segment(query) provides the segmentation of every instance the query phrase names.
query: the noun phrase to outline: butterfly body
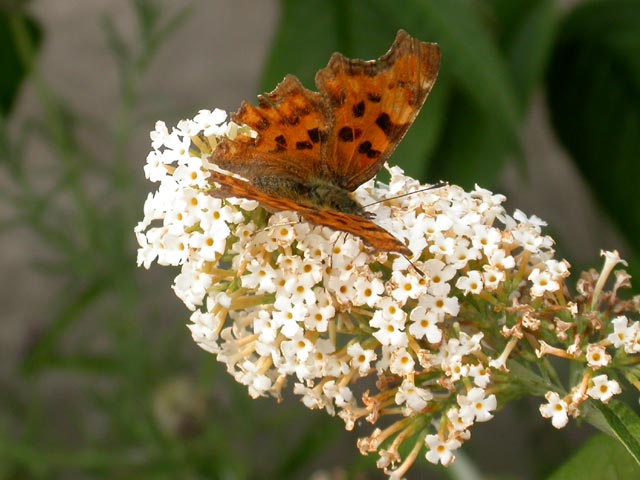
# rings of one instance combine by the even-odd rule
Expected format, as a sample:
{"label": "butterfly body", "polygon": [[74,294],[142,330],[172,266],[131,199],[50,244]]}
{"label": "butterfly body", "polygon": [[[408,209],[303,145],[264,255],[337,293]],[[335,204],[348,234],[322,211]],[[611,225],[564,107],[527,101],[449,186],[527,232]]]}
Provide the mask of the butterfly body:
{"label": "butterfly body", "polygon": [[245,102],[232,118],[236,123],[247,125],[258,133],[257,139],[242,136],[222,140],[211,156],[212,162],[224,169],[240,175],[245,181],[213,170],[208,178],[220,186],[210,194],[220,197],[233,196],[255,200],[271,211],[293,210],[312,223],[355,234],[377,251],[393,251],[408,255],[412,253],[402,241],[374,223],[371,216],[353,197],[351,192],[375,175],[390,156],[416,117],[435,81],[439,67],[440,53],[437,45],[418,41],[401,30],[387,54],[373,61],[349,59],[338,53],[333,54],[327,66],[317,72],[315,82],[319,92],[306,90],[295,76],[289,75],[270,93],[259,96],[257,107]]}
{"label": "butterfly body", "polygon": [[286,198],[302,204],[323,209],[336,210],[347,214],[358,215],[368,218],[367,214],[358,202],[352,198],[351,192],[321,178],[314,178],[305,183],[294,177],[280,176],[271,176],[267,177],[257,177],[253,179],[252,184],[264,192],[277,197]]}

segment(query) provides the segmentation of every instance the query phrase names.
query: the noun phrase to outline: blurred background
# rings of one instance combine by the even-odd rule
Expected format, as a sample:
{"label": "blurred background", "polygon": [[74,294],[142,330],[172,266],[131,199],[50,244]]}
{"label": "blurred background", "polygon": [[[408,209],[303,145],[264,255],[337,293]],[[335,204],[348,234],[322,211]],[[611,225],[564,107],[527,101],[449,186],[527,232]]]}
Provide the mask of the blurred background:
{"label": "blurred background", "polygon": [[[372,458],[360,457],[355,446],[357,432],[345,432],[341,421],[305,409],[293,397],[280,404],[270,399],[253,400],[229,379],[222,365],[194,344],[185,325],[190,314],[170,290],[176,270],[154,267],[149,272],[137,268],[133,226],[141,218],[144,199],[156,186],[144,180],[142,167],[150,147],[149,132],[160,118],[170,126],[204,108],[234,111],[242,101],[274,88],[286,73],[294,73],[311,89],[314,75],[334,51],[369,60],[385,53],[400,27],[422,40],[440,43],[443,56],[440,77],[424,109],[391,161],[424,181],[446,180],[470,188],[477,184],[506,195],[510,212],[517,208],[545,219],[560,256],[569,259],[575,273],[601,264],[598,250],[618,248],[637,274],[636,254],[640,249],[640,218],[636,193],[640,174],[640,3],[636,0],[581,1],[557,0],[270,0],[266,1],[184,0],[1,0],[0,5],[0,413],[0,479],[156,478],[161,479],[381,478]],[[489,478],[544,478],[563,462],[588,431],[555,431],[538,417],[536,400],[524,400],[474,430],[474,439],[465,446],[470,464]],[[450,474],[418,462],[409,478],[444,478]]]}

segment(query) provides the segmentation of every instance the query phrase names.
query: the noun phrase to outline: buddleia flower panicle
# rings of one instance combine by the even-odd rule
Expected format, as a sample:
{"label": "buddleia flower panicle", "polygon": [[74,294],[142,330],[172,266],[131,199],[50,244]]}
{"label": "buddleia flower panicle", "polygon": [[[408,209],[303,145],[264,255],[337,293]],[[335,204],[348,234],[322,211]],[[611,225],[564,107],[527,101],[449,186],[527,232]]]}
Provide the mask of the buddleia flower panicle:
{"label": "buddleia flower panicle", "polygon": [[[357,441],[362,454],[378,453],[377,465],[393,478],[401,478],[421,453],[429,462],[449,465],[477,422],[490,421],[506,400],[529,393],[544,398],[539,412],[558,429],[580,414],[584,401],[607,402],[621,391],[620,378],[625,376],[638,386],[632,365],[640,351],[640,325],[636,319],[640,300],[622,300],[617,294],[631,283],[616,252],[603,252],[606,261],[601,271],[590,270],[579,278],[575,295],[568,287],[569,263],[554,256],[553,240],[542,233],[543,220],[517,211],[510,216],[503,207],[505,197],[477,186],[468,192],[453,184],[429,190],[396,167],[386,167],[391,177],[388,185],[369,180],[355,192],[356,199],[372,214],[375,222],[404,242],[414,254],[410,259],[391,252],[373,252],[359,237],[307,223],[293,211],[269,214],[255,200],[214,198],[209,192],[218,187],[207,179],[214,166],[207,160],[223,136],[256,135],[250,129],[227,121],[226,112],[202,110],[193,119],[181,121],[171,130],[161,121],[151,133],[152,147],[144,170],[147,178],[159,186],[145,201],[143,218],[135,230],[139,244],[138,263],[146,268],[153,264],[181,266],[172,288],[192,313],[188,326],[197,345],[216,355],[236,381],[246,386],[250,397],[270,396],[280,400],[285,389],[291,389],[307,407],[339,416],[350,431],[358,421],[372,424],[371,434]],[[580,364],[583,371],[575,385],[561,383],[549,363],[537,360],[550,355]],[[523,375],[523,371],[548,370],[543,377]],[[399,447],[409,443],[409,454],[403,459]]]}

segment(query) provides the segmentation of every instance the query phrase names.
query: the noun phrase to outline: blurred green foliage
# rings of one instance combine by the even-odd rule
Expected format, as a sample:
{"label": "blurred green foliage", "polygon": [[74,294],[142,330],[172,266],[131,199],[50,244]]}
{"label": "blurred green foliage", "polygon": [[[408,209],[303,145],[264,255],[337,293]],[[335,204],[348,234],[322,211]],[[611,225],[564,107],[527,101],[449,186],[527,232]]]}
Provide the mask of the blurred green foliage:
{"label": "blurred green foliage", "polygon": [[[158,0],[130,0],[137,22],[137,38],[128,43],[107,17],[102,26],[118,67],[121,102],[117,116],[99,125],[112,148],[97,158],[77,134],[86,122],[52,91],[38,69],[37,51],[43,40],[37,22],[18,7],[0,9],[0,169],[12,188],[0,191],[0,199],[13,215],[0,224],[3,232],[26,227],[49,248],[46,257],[35,257],[33,267],[60,280],[59,294],[39,332],[34,332],[14,379],[2,380],[0,404],[0,478],[301,478],[318,455],[328,450],[340,435],[341,424],[296,407],[278,409],[272,400],[253,401],[224,374],[211,356],[197,351],[184,329],[184,318],[169,326],[155,324],[162,314],[158,294],[169,295],[170,277],[162,277],[156,289],[137,272],[132,228],[141,214],[142,192],[150,190],[135,183],[144,159],[131,162],[126,150],[142,121],[141,79],[158,50],[181,25],[189,9],[168,15]],[[399,27],[419,38],[440,43],[443,55],[442,71],[433,93],[393,158],[411,175],[427,180],[443,179],[468,187],[476,183],[491,188],[508,160],[521,158],[519,133],[534,92],[543,88],[555,131],[604,209],[632,247],[635,258],[640,250],[640,213],[635,197],[640,167],[640,2],[634,0],[589,1],[563,12],[556,0],[306,0],[280,0],[281,18],[263,73],[262,91],[271,90],[286,73],[295,73],[310,88],[315,73],[335,50],[351,57],[374,58],[385,52]],[[26,78],[36,87],[42,116],[19,125],[11,122],[12,107]],[[32,138],[46,141],[57,162],[48,169],[44,190],[37,170],[31,169],[26,147]],[[69,404],[49,405],[51,381],[75,384]],[[345,468],[352,477],[372,478],[372,459],[358,458]],[[295,441],[285,442],[271,434],[287,432],[292,423],[298,427]],[[554,465],[538,466],[536,477],[550,472]],[[248,437],[257,445],[247,447]]]}

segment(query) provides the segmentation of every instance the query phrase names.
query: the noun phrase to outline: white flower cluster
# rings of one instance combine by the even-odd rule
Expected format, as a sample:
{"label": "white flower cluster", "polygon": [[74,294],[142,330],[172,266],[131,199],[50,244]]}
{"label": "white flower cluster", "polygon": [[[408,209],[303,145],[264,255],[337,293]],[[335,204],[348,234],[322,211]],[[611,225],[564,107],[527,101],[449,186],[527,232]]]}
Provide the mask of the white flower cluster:
{"label": "white flower cluster", "polygon": [[[237,381],[247,386],[250,396],[279,395],[289,378],[295,379],[294,391],[308,407],[339,415],[350,429],[360,417],[374,422],[383,415],[417,416],[430,408],[434,420],[445,419],[436,435],[429,428],[419,431],[429,461],[450,464],[455,450],[470,436],[470,425],[491,419],[496,406],[493,371],[505,372],[505,362],[519,335],[512,330],[503,344],[487,340],[482,328],[513,327],[504,314],[490,316],[491,304],[518,305],[556,295],[563,289],[569,264],[553,259],[552,240],[541,234],[542,221],[518,211],[510,217],[501,205],[505,198],[478,187],[470,192],[451,186],[428,190],[396,168],[390,168],[390,185],[368,182],[356,191],[357,200],[375,215],[376,222],[406,243],[415,256],[409,260],[394,253],[372,253],[358,237],[303,222],[294,211],[269,215],[254,201],[242,199],[221,200],[210,196],[206,172],[212,168],[207,159],[221,137],[253,133],[226,120],[224,111],[202,111],[192,120],[181,121],[170,133],[162,121],[151,134],[153,151],[147,157],[146,177],[161,185],[145,202],[143,219],[135,229],[139,244],[138,263],[147,267],[152,263],[182,266],[172,288],[192,312],[190,328],[195,341],[204,349],[217,355]],[[400,462],[396,444],[381,447],[397,431],[377,431],[359,443],[362,452],[379,451],[379,466],[389,471]],[[638,329],[621,317],[614,322],[611,344],[638,351]],[[360,404],[352,386],[359,378],[377,374],[380,395],[365,393]],[[555,412],[563,407],[559,398],[547,397],[551,404],[541,414],[553,417],[554,425],[561,423]],[[521,328],[537,329],[536,320],[526,312],[518,316]],[[469,295],[485,303],[463,301]],[[500,326],[493,319],[502,317]]]}

